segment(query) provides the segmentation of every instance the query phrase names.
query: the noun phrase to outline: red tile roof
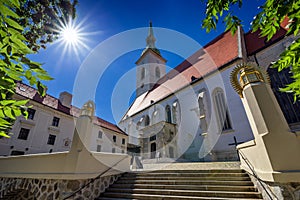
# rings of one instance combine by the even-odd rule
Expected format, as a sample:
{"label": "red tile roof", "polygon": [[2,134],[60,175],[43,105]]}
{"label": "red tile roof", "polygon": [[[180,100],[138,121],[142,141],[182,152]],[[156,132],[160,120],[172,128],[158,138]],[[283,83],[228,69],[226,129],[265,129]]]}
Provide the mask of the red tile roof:
{"label": "red tile roof", "polygon": [[273,44],[284,37],[285,37],[286,34],[288,29],[288,25],[290,24],[289,19],[286,17],[282,22],[280,26],[280,28],[274,36],[268,41],[267,42],[267,37],[261,37],[260,34],[262,32],[258,31],[254,32],[250,31],[249,32],[245,34],[244,39],[245,37],[245,41],[247,53],[248,56],[252,55],[261,50]]}
{"label": "red tile roof", "polygon": [[227,64],[236,59],[239,58],[239,52],[241,51],[238,36],[239,34],[242,35],[242,31],[239,29],[235,35],[233,35],[229,32],[225,32],[213,40],[195,53],[172,70],[159,80],[155,86],[148,92],[138,97],[132,105],[124,116],[131,116],[137,113],[151,105],[151,102],[156,102],[165,98],[180,89],[190,84],[191,83],[191,79],[195,79],[203,77]]}
{"label": "red tile roof", "polygon": [[[74,106],[71,106],[71,108],[69,108],[61,104],[61,102],[56,98],[50,95],[46,94],[46,96],[45,97],[41,97],[38,93],[36,89],[30,86],[20,82],[18,82],[17,85],[16,90],[16,94],[17,94],[24,97],[44,105],[71,116],[78,117],[80,116],[80,109]],[[120,128],[113,124],[105,120],[98,117],[96,117],[93,122],[98,125],[102,127],[116,132],[120,134],[127,135],[127,134],[123,132]]]}

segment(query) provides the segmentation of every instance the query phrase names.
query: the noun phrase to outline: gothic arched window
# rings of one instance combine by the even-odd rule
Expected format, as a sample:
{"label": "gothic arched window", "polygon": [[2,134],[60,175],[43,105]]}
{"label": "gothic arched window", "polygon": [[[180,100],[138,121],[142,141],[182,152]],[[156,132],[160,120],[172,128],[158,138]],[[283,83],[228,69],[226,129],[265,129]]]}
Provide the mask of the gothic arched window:
{"label": "gothic arched window", "polygon": [[171,110],[169,105],[167,105],[165,109],[166,115],[166,122],[172,123],[172,117]]}
{"label": "gothic arched window", "polygon": [[144,126],[148,126],[150,123],[150,119],[148,115],[147,114],[144,118]]}
{"label": "gothic arched window", "polygon": [[204,90],[205,91],[201,91],[198,96],[199,115],[200,122],[200,126],[203,132],[206,132],[207,130],[207,119],[206,121],[207,116],[206,116],[207,114],[205,102],[206,95],[206,91]]}
{"label": "gothic arched window", "polygon": [[172,112],[173,122],[174,124],[178,124],[180,120],[180,108],[178,100],[177,100],[173,102],[172,107]]}
{"label": "gothic arched window", "polygon": [[155,70],[156,77],[159,78],[160,78],[160,70],[158,66],[157,66]]}
{"label": "gothic arched window", "polygon": [[152,124],[154,124],[158,122],[159,116],[159,112],[160,111],[156,110],[152,113],[152,121],[151,119]]}
{"label": "gothic arched window", "polygon": [[232,129],[231,121],[230,120],[229,116],[228,109],[222,89],[218,88],[214,90],[213,97],[215,109],[217,120],[219,127],[222,131]]}
{"label": "gothic arched window", "polygon": [[145,72],[146,74],[145,69],[143,66],[141,69],[141,79],[144,79],[145,77]]}

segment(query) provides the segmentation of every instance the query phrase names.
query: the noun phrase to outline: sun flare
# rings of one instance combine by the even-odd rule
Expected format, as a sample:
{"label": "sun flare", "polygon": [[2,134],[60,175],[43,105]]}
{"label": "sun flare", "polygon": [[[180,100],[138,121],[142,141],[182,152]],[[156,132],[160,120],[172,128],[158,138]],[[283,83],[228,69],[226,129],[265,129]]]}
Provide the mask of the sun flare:
{"label": "sun flare", "polygon": [[71,19],[68,20],[59,21],[59,22],[56,26],[56,30],[55,30],[58,36],[58,40],[54,42],[58,44],[58,48],[61,53],[61,59],[65,58],[65,55],[71,55],[76,59],[79,61],[81,60],[81,55],[85,54],[86,52],[90,50],[90,48],[87,44],[88,40],[87,36],[91,33],[85,32],[85,27],[83,27],[84,21],[80,23],[76,23],[76,21]]}
{"label": "sun flare", "polygon": [[76,45],[78,43],[79,39],[79,35],[78,30],[75,30],[77,29],[71,26],[66,26],[62,31],[62,37],[64,41],[68,44],[74,44]]}
{"label": "sun flare", "polygon": [[76,26],[74,20],[73,23],[70,19],[69,23],[68,23],[64,25],[60,28],[60,33],[61,39],[66,45],[70,45],[74,47],[78,45],[81,41],[82,38],[80,36],[80,30],[78,26]]}

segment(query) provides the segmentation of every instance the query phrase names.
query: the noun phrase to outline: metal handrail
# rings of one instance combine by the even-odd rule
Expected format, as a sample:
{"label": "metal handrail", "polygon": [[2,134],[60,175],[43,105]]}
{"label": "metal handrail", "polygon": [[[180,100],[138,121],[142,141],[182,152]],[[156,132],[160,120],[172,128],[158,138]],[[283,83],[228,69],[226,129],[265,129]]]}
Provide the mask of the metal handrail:
{"label": "metal handrail", "polygon": [[[265,181],[264,181],[258,177],[255,171],[253,166],[250,162],[245,156],[239,149],[237,149],[238,153],[238,155],[241,155],[242,159],[245,161],[249,168],[252,172],[252,174],[248,174],[256,178],[262,187],[269,197],[271,199],[273,199],[274,196],[275,198],[275,199],[279,200],[275,194],[271,191],[267,189],[263,183],[265,183]],[[269,192],[271,192],[273,196],[273,198],[271,195]]]}
{"label": "metal handrail", "polygon": [[71,197],[72,197],[86,187],[90,184],[94,182],[95,180],[99,178],[104,174],[110,170],[122,161],[126,159],[128,157],[125,157],[123,158],[107,169],[100,174],[96,177],[92,179],[82,186],[77,190],[72,193],[66,197],[63,198],[63,200],[65,200]]}

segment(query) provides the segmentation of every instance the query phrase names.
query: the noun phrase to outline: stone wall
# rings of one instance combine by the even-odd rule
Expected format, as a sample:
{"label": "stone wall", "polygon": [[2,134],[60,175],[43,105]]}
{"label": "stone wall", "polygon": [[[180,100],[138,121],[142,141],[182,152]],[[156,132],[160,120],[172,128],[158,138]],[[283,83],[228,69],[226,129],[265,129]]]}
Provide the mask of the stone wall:
{"label": "stone wall", "polygon": [[[14,178],[0,178],[0,199],[8,199],[29,200],[33,199],[44,200],[50,200],[63,199],[71,194],[76,191],[84,185],[88,183],[92,179],[78,180],[65,180],[43,179]],[[105,176],[92,180],[92,182],[77,193],[72,197],[67,199],[81,200],[90,199],[94,199],[100,195],[107,188],[118,179],[120,175],[113,175],[109,176]]]}
{"label": "stone wall", "polygon": [[300,200],[300,183],[293,183],[295,182],[287,183],[282,183],[270,182],[260,181],[252,175],[249,174],[250,177],[255,186],[259,191],[262,195],[264,200]]}

